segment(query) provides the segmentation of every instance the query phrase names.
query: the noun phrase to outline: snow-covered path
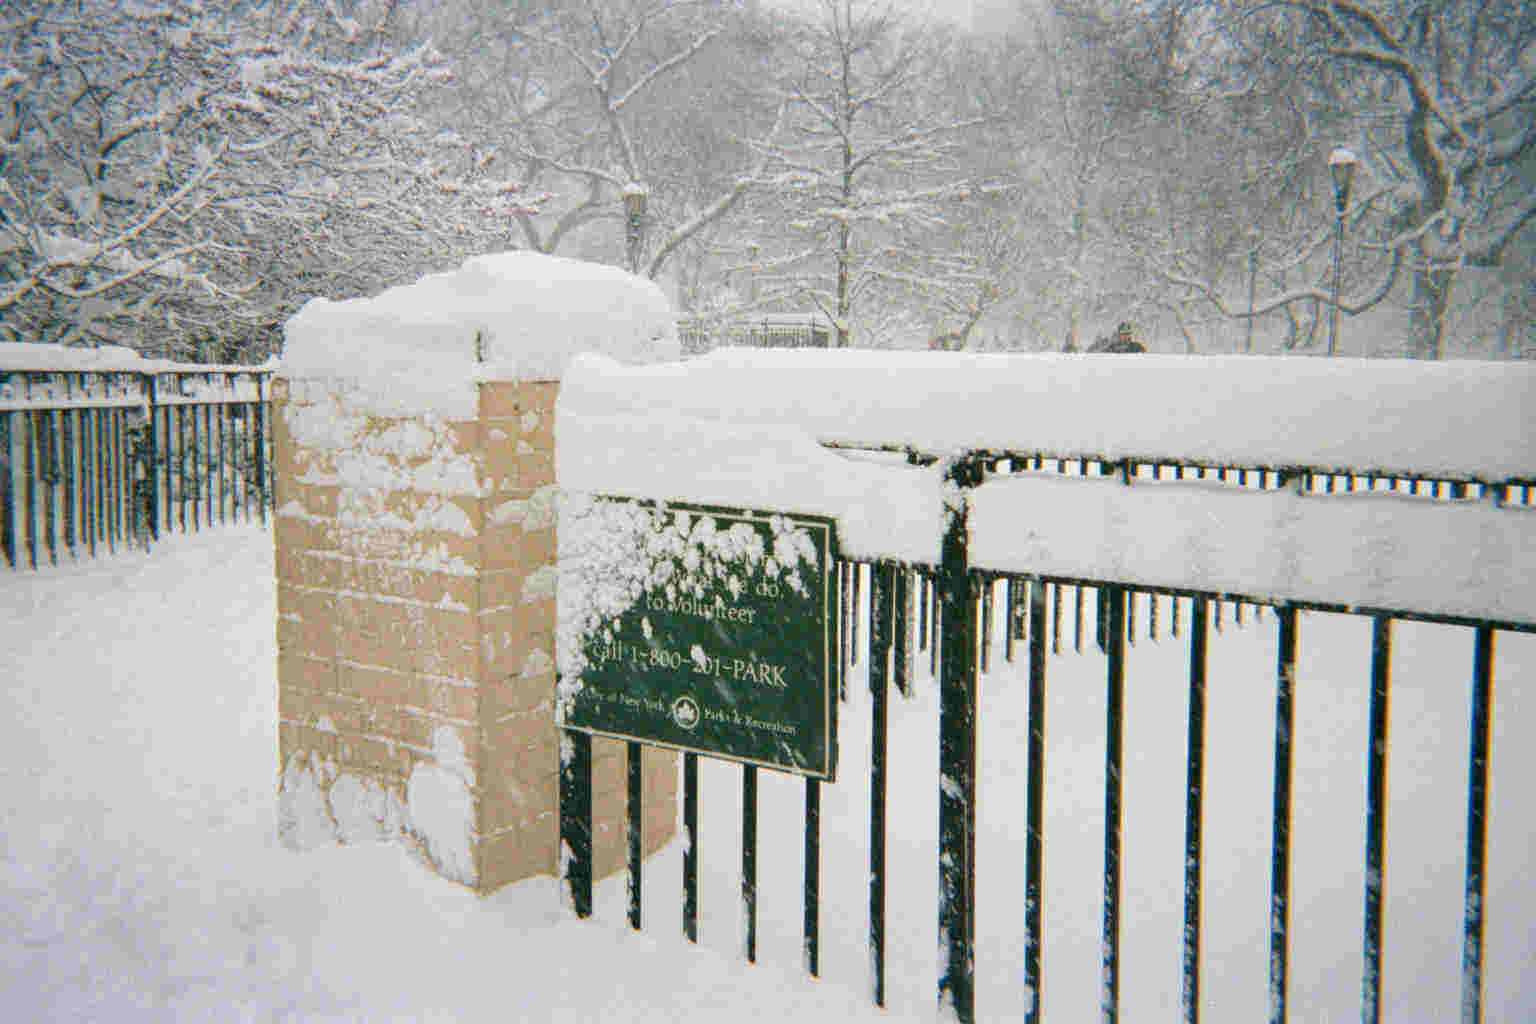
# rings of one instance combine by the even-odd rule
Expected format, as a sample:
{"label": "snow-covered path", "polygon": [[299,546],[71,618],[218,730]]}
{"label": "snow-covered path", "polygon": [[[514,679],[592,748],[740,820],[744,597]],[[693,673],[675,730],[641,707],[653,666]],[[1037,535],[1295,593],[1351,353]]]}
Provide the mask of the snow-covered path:
{"label": "snow-covered path", "polygon": [[572,922],[559,910],[552,880],[535,881],[483,899],[433,876],[399,846],[335,847],[297,855],[277,845],[274,655],[270,533],[228,529],[169,541],[152,555],[126,554],[44,572],[0,577],[0,644],[7,653],[0,730],[0,798],[5,815],[0,861],[0,1014],[9,1021],[256,1020],[554,1020],[881,1019],[853,989],[807,984],[788,972],[747,966],[707,950],[683,950],[673,934],[631,937],[616,914],[600,925]]}
{"label": "snow-covered path", "polygon": [[[857,673],[843,722],[843,778],[823,792],[824,979],[813,983],[799,971],[800,782],[766,773],[761,788],[761,966],[749,967],[738,958],[739,771],[727,765],[702,766],[702,949],[680,940],[677,843],[647,864],[646,934],[626,932],[618,884],[601,888],[597,922],[574,923],[559,908],[552,879],[534,880],[483,899],[433,876],[399,845],[332,847],[297,855],[277,845],[271,535],[237,527],[169,541],[151,555],[131,553],[0,579],[0,645],[6,650],[0,752],[0,1010],[7,1020],[898,1020],[932,1015],[935,956],[935,699],[923,675],[916,699],[892,704],[890,1013],[872,1009],[865,994],[868,702]],[[1395,632],[1385,998],[1386,1020],[1451,1020],[1458,1000],[1469,642],[1464,631],[1401,624]],[[1358,1018],[1364,729],[1368,652],[1362,623],[1334,616],[1304,616],[1298,690],[1292,1019],[1321,1021]],[[1205,995],[1209,1019],[1247,1019],[1264,1014],[1273,645],[1271,621],[1214,639],[1211,666]],[[1168,642],[1133,647],[1127,692],[1126,857],[1122,999],[1126,1020],[1170,1020],[1177,1016],[1183,783],[1183,652]],[[1050,661],[1045,1004],[1050,1021],[1096,1019],[1102,784],[1102,659],[1089,654]],[[1536,820],[1523,787],[1536,773],[1536,638],[1500,634],[1496,675],[1485,1020],[1522,1022],[1536,1013]],[[999,659],[983,690],[978,1009],[984,1019],[1018,1018],[1021,992],[1024,686]]]}

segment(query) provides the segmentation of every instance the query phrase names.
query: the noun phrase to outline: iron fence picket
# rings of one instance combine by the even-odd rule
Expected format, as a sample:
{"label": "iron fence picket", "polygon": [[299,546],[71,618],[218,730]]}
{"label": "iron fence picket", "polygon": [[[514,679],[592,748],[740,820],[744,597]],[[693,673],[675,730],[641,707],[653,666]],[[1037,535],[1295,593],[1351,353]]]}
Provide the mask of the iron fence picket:
{"label": "iron fence picket", "polygon": [[886,794],[887,742],[887,703],[894,645],[892,636],[895,569],[888,565],[876,565],[872,572],[871,591],[870,655],[868,676],[871,695],[870,865],[869,874],[869,936],[872,992],[875,1005],[885,1007]]}
{"label": "iron fence picket", "polygon": [[1015,661],[1015,630],[1019,607],[1016,579],[1009,577],[1004,580],[1004,662],[1011,666]]}
{"label": "iron fence picket", "polygon": [[1029,686],[1027,755],[1025,871],[1026,875],[1024,984],[1026,989],[1025,1016],[1027,1024],[1039,1024],[1043,1010],[1042,969],[1042,932],[1044,821],[1043,808],[1046,720],[1045,694],[1046,680],[1046,644],[1045,611],[1048,585],[1039,578],[1029,580]]}
{"label": "iron fence picket", "polygon": [[176,416],[176,503],[178,511],[179,525],[182,532],[187,532],[187,496],[186,465],[187,461],[186,422],[186,406],[178,404],[175,408]]}
{"label": "iron fence picket", "polygon": [[1205,699],[1207,660],[1207,604],[1202,598],[1192,600],[1189,646],[1189,663],[1186,788],[1183,962],[1181,1002],[1185,1024],[1198,1024],[1200,1007],[1200,975],[1205,718]]}
{"label": "iron fence picket", "polygon": [[121,409],[113,409],[111,413],[112,425],[113,494],[114,530],[114,541],[127,546],[129,542],[129,478],[126,413]]}
{"label": "iron fence picket", "polygon": [[1104,859],[1101,954],[1101,1019],[1108,1024],[1118,1020],[1120,967],[1119,960],[1119,913],[1121,890],[1120,856],[1121,852],[1124,677],[1126,645],[1126,590],[1116,585],[1100,589],[1099,600],[1106,605],[1107,642]]}
{"label": "iron fence picket", "polygon": [[1369,713],[1370,731],[1367,754],[1365,877],[1362,990],[1362,1024],[1380,1024],[1382,930],[1384,879],[1385,800],[1387,757],[1387,740],[1391,645],[1391,617],[1374,615],[1372,623],[1371,683]]}
{"label": "iron fence picket", "polygon": [[[1106,660],[1104,853],[1100,993],[1101,1019],[1117,1021],[1120,1007],[1124,741],[1127,653],[1143,621],[1147,638],[1156,641],[1165,620],[1174,639],[1188,635],[1188,698],[1181,1006],[1187,1024],[1200,1018],[1207,672],[1211,630],[1221,631],[1226,602],[1237,626],[1263,619],[1263,596],[994,572],[969,564],[963,503],[951,510],[937,567],[870,564],[867,587],[860,562],[837,562],[838,689],[859,659],[859,621],[868,611],[868,681],[871,693],[869,929],[872,999],[880,1007],[887,1001],[887,804],[890,691],[909,692],[908,656],[926,647],[939,688],[940,1005],[961,1022],[975,1019],[976,698],[979,674],[989,672],[995,601],[1004,601],[1005,658],[1013,661],[1016,640],[1027,640],[1029,665],[1023,972],[1026,1020],[1038,1022],[1043,1015],[1043,864],[1047,647],[1059,654],[1062,604],[1072,586],[1080,624],[1084,590],[1091,589]],[[1362,1019],[1379,1020],[1390,626],[1397,616],[1476,627],[1468,799],[1468,849],[1463,952],[1463,1021],[1480,1020],[1487,758],[1493,629],[1504,626],[1536,633],[1536,624],[1491,623],[1391,610],[1294,602],[1275,607],[1277,627],[1269,933],[1269,1020],[1287,1020],[1290,940],[1292,772],[1299,614],[1302,610],[1343,611],[1373,618],[1371,736],[1368,750]],[[820,973],[820,782],[807,778],[805,793],[804,959],[811,976]],[[742,898],[744,956],[753,963],[757,956],[758,775],[754,766],[742,766]],[[699,810],[696,755],[686,752],[683,761],[684,933],[697,943]],[[1234,486],[1324,491],[1342,474],[1232,470],[1200,466],[1195,475]],[[640,928],[639,744],[631,743],[628,818],[631,927]],[[1163,465],[1084,460],[1098,475],[1119,474],[1122,481],[1165,478]],[[583,856],[590,874],[590,809],[586,810],[586,853],[567,842],[567,878],[573,892]],[[949,466],[950,479],[964,488],[981,483],[982,463],[961,458]],[[1461,489],[1492,502],[1517,500],[1516,484]],[[1383,477],[1369,486],[1411,494],[1419,480]],[[1174,479],[1187,478],[1185,465],[1165,467]],[[1140,594],[1147,595],[1144,616],[1135,608]],[[1190,600],[1188,630],[1180,607]],[[562,838],[569,826],[562,806]]]}
{"label": "iron fence picket", "polygon": [[74,413],[73,408],[59,411],[59,444],[62,494],[62,524],[64,544],[72,558],[77,554],[76,537],[76,507],[77,490],[76,483]]}
{"label": "iron fence picket", "polygon": [[207,447],[206,431],[200,439],[199,433],[200,405],[188,406],[191,435],[191,450],[188,458],[192,481],[190,502],[194,532],[198,532],[201,527],[202,498],[205,480],[201,474],[202,464],[199,453]]}
{"label": "iron fence picket", "polygon": [[992,647],[993,611],[995,588],[995,580],[991,577],[986,577],[979,582],[980,594],[979,608],[980,620],[980,628],[978,640],[979,652],[979,671],[983,674],[990,672],[990,656]]}
{"label": "iron fence picket", "polygon": [[1286,606],[1279,609],[1279,636],[1277,652],[1273,806],[1272,815],[1272,867],[1271,871],[1269,1004],[1271,1024],[1283,1024],[1287,1020],[1289,935],[1291,792],[1293,760],[1292,741],[1294,722],[1293,701],[1297,643],[1297,613],[1294,607]]}
{"label": "iron fence picket", "polygon": [[804,864],[803,901],[803,953],[806,970],[811,977],[820,976],[820,780],[809,776],[805,780],[803,859]]}
{"label": "iron fence picket", "polygon": [[749,964],[757,961],[757,928],[758,924],[757,905],[757,857],[758,849],[757,814],[758,802],[757,798],[758,766],[750,764],[742,764],[742,868],[741,891],[744,926],[744,955]]}
{"label": "iron fence picket", "polygon": [[202,494],[203,498],[205,523],[210,527],[214,525],[213,510],[213,497],[214,491],[213,478],[217,470],[215,458],[217,453],[213,437],[213,406],[209,404],[202,405],[205,460],[204,465],[204,484]]}
{"label": "iron fence picket", "polygon": [[9,411],[0,412],[0,541],[8,566],[13,569],[17,568],[18,552],[14,533],[15,529],[13,503],[14,474],[13,469],[13,420],[19,414]]}
{"label": "iron fence picket", "polygon": [[911,681],[909,660],[911,652],[910,635],[910,571],[903,567],[894,571],[893,577],[892,612],[892,680],[895,690],[905,697],[911,697],[913,693]]}
{"label": "iron fence picket", "polygon": [[1468,761],[1468,788],[1462,965],[1461,1024],[1479,1024],[1482,1018],[1482,989],[1484,954],[1484,918],[1486,887],[1485,867],[1486,857],[1488,770],[1492,701],[1492,665],[1494,649],[1494,629],[1485,623],[1476,627],[1471,687],[1470,735]]}
{"label": "iron fence picket", "polygon": [[683,823],[684,831],[683,870],[683,917],[682,924],[685,937],[691,943],[697,943],[698,885],[698,787],[697,754],[688,750],[684,755],[683,781],[684,799]]}
{"label": "iron fence picket", "polygon": [[[938,1000],[963,1024],[974,1020],[974,965],[976,738],[976,654],[978,640],[973,576],[968,563],[966,508],[947,508],[947,522],[941,546],[939,581],[943,651],[941,659],[940,694],[940,780],[939,791],[940,881],[939,920],[941,958]],[[979,462],[961,459],[951,464],[945,478],[963,490],[980,485],[983,474]]]}
{"label": "iron fence picket", "polygon": [[25,440],[25,470],[27,521],[27,538],[29,558],[32,570],[38,569],[37,528],[37,440],[35,414],[23,415],[28,427]]}
{"label": "iron fence picket", "polygon": [[57,566],[59,550],[58,523],[58,503],[59,455],[57,447],[56,413],[53,409],[38,412],[36,421],[38,432],[39,462],[41,468],[43,524],[44,536],[51,565]]}
{"label": "iron fence picket", "polygon": [[593,898],[592,756],[590,735],[570,730],[562,730],[560,748],[559,787],[559,831],[562,851],[561,868],[565,889],[573,911],[579,919],[592,914]]}
{"label": "iron fence picket", "polygon": [[632,929],[639,930],[642,925],[643,821],[643,780],[642,767],[643,745],[637,741],[626,741],[626,853],[627,867],[626,888],[628,921]]}
{"label": "iron fence picket", "polygon": [[106,475],[105,420],[107,409],[92,409],[88,440],[91,448],[92,502],[91,513],[94,555],[98,543],[104,550],[108,544],[105,527],[107,479]]}

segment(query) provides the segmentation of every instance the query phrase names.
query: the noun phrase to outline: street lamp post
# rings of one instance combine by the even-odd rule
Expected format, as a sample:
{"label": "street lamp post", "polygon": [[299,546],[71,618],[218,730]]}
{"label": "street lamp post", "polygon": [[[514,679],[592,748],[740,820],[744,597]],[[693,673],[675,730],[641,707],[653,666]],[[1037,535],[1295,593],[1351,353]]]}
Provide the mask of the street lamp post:
{"label": "street lamp post", "polygon": [[1333,357],[1337,348],[1341,287],[1342,245],[1346,214],[1352,181],[1357,161],[1355,154],[1347,148],[1337,147],[1329,155],[1329,168],[1333,183],[1336,214],[1336,233],[1334,251],[1334,278],[1331,323],[1328,354]]}

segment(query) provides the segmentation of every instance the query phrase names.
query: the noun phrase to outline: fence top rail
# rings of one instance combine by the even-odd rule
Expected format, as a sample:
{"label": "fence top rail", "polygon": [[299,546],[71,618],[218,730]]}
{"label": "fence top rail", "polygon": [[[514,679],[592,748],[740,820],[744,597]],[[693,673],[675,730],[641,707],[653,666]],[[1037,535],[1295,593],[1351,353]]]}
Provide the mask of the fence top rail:
{"label": "fence top rail", "polygon": [[[578,357],[565,377],[557,412],[557,477],[568,492],[824,515],[835,520],[843,556],[937,565],[946,524],[956,509],[968,509],[969,566],[997,572],[1112,580],[1129,585],[1246,594],[1266,603],[1304,602],[1513,623],[1536,623],[1536,509],[1497,485],[1470,501],[1449,501],[1393,491],[1337,489],[1336,494],[1294,478],[1290,487],[1234,486],[1231,481],[1045,472],[957,472],[956,461],[1034,450],[1092,452],[1112,465],[1131,456],[1178,465],[1182,449],[1215,466],[1342,467],[1344,472],[1432,480],[1528,481],[1536,459],[1526,419],[1536,375],[1485,364],[1387,370],[1380,404],[1353,377],[1377,378],[1381,363],[1323,364],[1316,360],[1157,360],[1159,373],[1145,375],[1146,357],[933,358],[928,354],[737,352],[691,362],[633,369],[598,357]],[[1248,424],[1243,407],[1295,397],[1301,384],[1324,397],[1321,426],[1300,414]],[[1211,411],[1142,430],[1142,418],[1160,415],[1168,392],[1183,388],[1189,396],[1215,385]],[[879,429],[890,430],[883,453],[828,450]],[[1138,398],[1113,376],[1137,377],[1151,398],[1127,410]],[[1058,443],[1038,447],[1018,438],[1031,429]],[[1377,405],[1385,407],[1389,432],[1373,421]],[[972,449],[962,441],[979,435],[996,443]],[[1199,452],[1195,441],[1212,443],[1215,454]],[[1402,447],[1403,434],[1428,451]]]}
{"label": "fence top rail", "polygon": [[278,361],[270,359],[263,364],[199,364],[144,358],[137,351],[121,346],[104,346],[96,348],[76,348],[49,344],[0,342],[0,373],[116,373],[151,374],[177,373],[181,374],[204,373],[269,375],[278,369]]}
{"label": "fence top rail", "polygon": [[1536,475],[1491,479],[1471,474],[1439,474],[1432,476],[1392,471],[1363,466],[1323,465],[1242,464],[1202,458],[1192,459],[1120,454],[1112,458],[1098,451],[1064,451],[1035,448],[1026,449],[970,451],[958,454],[946,451],[923,451],[909,445],[869,443],[823,442],[822,447],[854,455],[899,456],[911,464],[930,465],[942,459],[964,458],[996,468],[997,463],[1010,462],[1012,472],[1028,470],[1035,459],[1050,464],[1045,472],[1058,472],[1056,464],[1065,464],[1075,467],[1080,463],[1104,467],[1104,473],[1136,472],[1152,467],[1174,470],[1210,471],[1225,474],[1237,473],[1270,474],[1292,485],[1298,476],[1374,478],[1439,483],[1461,483],[1488,486],[1536,487]]}
{"label": "fence top rail", "polygon": [[164,406],[237,406],[264,400],[259,375],[216,371],[192,374],[131,374],[114,371],[0,371],[0,412]]}
{"label": "fence top rail", "polygon": [[787,427],[826,445],[907,448],[934,455],[1003,452],[1091,453],[1098,458],[1258,467],[1302,467],[1448,480],[1510,481],[1536,478],[1536,363],[1432,362],[1289,357],[1047,354],[1021,355],[792,349],[723,349],[681,364],[630,368],[598,357],[585,357],[565,376],[561,402],[618,416]]}

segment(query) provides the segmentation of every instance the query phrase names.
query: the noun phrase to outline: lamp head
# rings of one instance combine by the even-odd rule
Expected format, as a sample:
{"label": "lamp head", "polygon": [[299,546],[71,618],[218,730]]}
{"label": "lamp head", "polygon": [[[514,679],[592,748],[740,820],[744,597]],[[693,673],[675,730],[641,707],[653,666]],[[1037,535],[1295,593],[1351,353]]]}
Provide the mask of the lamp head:
{"label": "lamp head", "polygon": [[1347,148],[1337,147],[1330,153],[1328,164],[1333,183],[1335,203],[1337,212],[1342,215],[1347,208],[1352,181],[1357,162],[1355,154]]}

